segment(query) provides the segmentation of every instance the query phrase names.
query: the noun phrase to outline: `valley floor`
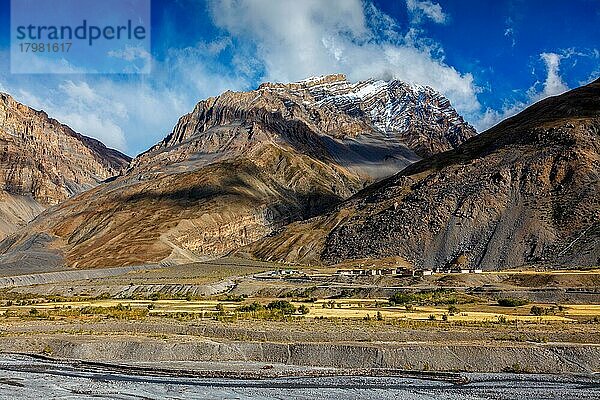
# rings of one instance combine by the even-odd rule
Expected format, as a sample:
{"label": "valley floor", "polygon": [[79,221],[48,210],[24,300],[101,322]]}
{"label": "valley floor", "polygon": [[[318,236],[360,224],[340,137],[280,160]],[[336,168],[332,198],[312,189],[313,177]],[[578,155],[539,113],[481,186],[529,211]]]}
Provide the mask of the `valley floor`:
{"label": "valley floor", "polygon": [[[514,271],[473,275],[445,275],[416,278],[382,277],[347,278],[336,276],[331,269],[299,268],[291,277],[269,272],[287,267],[232,259],[184,266],[154,266],[99,272],[69,280],[81,272],[38,274],[32,285],[10,286],[11,277],[0,280],[5,286],[0,292],[0,352],[39,354],[64,359],[133,364],[155,363],[172,368],[205,363],[258,363],[262,375],[292,374],[289,369],[306,368],[363,369],[409,371],[436,371],[593,374],[600,372],[600,280],[598,271]],[[235,371],[240,377],[245,367]]]}

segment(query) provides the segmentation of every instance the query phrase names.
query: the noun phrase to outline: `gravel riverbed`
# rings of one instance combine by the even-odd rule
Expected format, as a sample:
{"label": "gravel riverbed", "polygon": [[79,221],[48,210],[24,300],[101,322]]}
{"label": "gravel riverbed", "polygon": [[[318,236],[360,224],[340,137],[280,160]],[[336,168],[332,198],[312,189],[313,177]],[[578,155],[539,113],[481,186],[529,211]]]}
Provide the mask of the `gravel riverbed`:
{"label": "gravel riverbed", "polygon": [[[40,359],[23,355],[5,354],[0,356],[0,398],[38,399],[43,398],[78,399],[310,399],[333,399],[469,399],[600,399],[600,378],[596,375],[479,374],[461,374],[469,382],[460,384],[445,381],[399,377],[342,376],[247,379],[223,378],[199,378],[157,375],[142,373],[133,368],[128,372],[100,366],[92,367],[74,363]],[[230,365],[229,369],[244,368],[242,364]],[[249,364],[250,370],[258,366]]]}

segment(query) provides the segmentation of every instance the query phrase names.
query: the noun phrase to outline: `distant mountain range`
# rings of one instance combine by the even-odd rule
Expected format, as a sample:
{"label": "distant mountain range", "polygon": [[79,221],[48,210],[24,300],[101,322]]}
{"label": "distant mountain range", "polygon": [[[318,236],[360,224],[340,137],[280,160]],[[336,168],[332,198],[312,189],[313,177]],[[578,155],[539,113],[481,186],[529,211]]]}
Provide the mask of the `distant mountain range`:
{"label": "distant mountain range", "polygon": [[130,162],[128,158],[3,95],[0,104],[0,165],[2,232],[10,235],[0,243],[0,264],[19,266],[37,264],[86,268],[128,265],[152,262],[190,262],[231,254],[293,263],[330,264],[396,259],[415,266],[431,268],[456,265],[492,269],[534,264],[554,267],[600,265],[600,80],[562,95],[541,101],[480,135],[456,113],[447,99],[429,87],[373,80],[351,83],[342,75],[329,75],[292,83],[266,83],[250,92],[229,92],[199,102],[192,112],[180,118],[171,135]]}
{"label": "distant mountain range", "polygon": [[397,257],[420,267],[443,267],[457,264],[488,269],[507,268],[524,265],[543,265],[553,268],[600,265],[600,79],[588,85],[559,96],[546,99],[451,150],[428,158],[410,166],[393,176],[366,188],[329,212],[309,220],[291,224],[277,235],[261,240],[245,249],[243,253],[269,260],[332,264],[351,260],[376,259]]}
{"label": "distant mountain range", "polygon": [[37,111],[17,102],[9,95],[0,92],[0,239],[11,233],[31,220],[47,207],[58,203],[76,194],[92,188],[104,180],[117,174],[129,164],[130,158],[114,150],[108,149],[98,141],[79,134],[55,120],[42,111]]}
{"label": "distant mountain range", "polygon": [[79,267],[113,266],[163,261],[184,262],[221,256],[272,234],[291,222],[306,219],[328,211],[366,186],[395,173],[421,158],[454,148],[475,135],[476,131],[458,115],[447,99],[429,88],[396,81],[387,82],[371,80],[352,84],[342,75],[331,75],[288,84],[265,83],[254,91],[239,93],[229,92],[200,102],[191,113],[182,117],[172,132],[160,143],[134,159],[125,173],[47,210],[28,226],[0,243],[0,263],[37,262],[58,263]]}

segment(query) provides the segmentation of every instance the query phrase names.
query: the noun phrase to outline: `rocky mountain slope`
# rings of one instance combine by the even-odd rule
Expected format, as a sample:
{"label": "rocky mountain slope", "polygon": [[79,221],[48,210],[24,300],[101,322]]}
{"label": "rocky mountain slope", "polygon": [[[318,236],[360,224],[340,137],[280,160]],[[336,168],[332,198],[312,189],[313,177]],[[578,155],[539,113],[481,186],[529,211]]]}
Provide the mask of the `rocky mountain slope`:
{"label": "rocky mountain slope", "polygon": [[36,254],[36,262],[45,256],[79,267],[112,266],[164,260],[187,261],[219,256],[263,237],[292,221],[307,218],[323,212],[374,181],[391,175],[425,155],[453,148],[476,133],[452,108],[448,101],[430,89],[397,82],[370,81],[355,83],[348,82],[343,75],[333,75],[287,84],[263,84],[257,90],[241,93],[227,92],[200,102],[191,113],[182,117],[173,130],[163,141],[135,159],[125,175],[63,203],[46,212],[25,230],[0,243],[1,262],[9,262]]}
{"label": "rocky mountain slope", "polygon": [[116,151],[106,148],[102,143],[74,132],[68,127],[51,118],[42,111],[37,111],[17,102],[7,94],[0,93],[0,239],[31,220],[47,206],[56,204],[75,194],[91,188],[104,180],[117,174],[128,164],[130,158]]}
{"label": "rocky mountain slope", "polygon": [[590,84],[562,95],[544,100],[448,152],[442,153],[408,167],[401,172],[362,191],[329,213],[310,220],[292,224],[276,236],[265,239],[247,248],[246,252],[263,259],[294,261],[329,264],[366,258],[399,257],[421,267],[441,267],[456,264],[487,269],[513,267],[525,264],[543,264],[551,267],[600,265],[600,79]]}
{"label": "rocky mountain slope", "polygon": [[133,168],[137,170],[152,168],[161,169],[186,159],[194,165],[214,162],[244,153],[265,138],[255,136],[263,131],[274,131],[275,139],[312,157],[333,162],[368,180],[389,176],[419,158],[451,149],[476,134],[475,130],[458,115],[447,99],[430,88],[397,81],[388,82],[371,80],[351,83],[341,74],[311,78],[296,83],[263,83],[257,90],[243,93],[228,91],[217,97],[201,101],[191,113],[181,118],[174,131],[160,143],[133,161]]}

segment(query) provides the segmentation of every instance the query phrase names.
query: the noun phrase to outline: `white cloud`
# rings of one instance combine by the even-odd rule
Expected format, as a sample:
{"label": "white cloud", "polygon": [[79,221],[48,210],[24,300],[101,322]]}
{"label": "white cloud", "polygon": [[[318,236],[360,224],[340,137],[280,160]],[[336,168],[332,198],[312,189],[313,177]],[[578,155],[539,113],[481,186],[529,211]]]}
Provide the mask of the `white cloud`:
{"label": "white cloud", "polygon": [[65,58],[53,58],[34,53],[22,53],[14,51],[11,55],[11,72],[17,74],[75,74],[89,72],[87,73],[92,73],[96,71],[90,69],[80,68],[73,64]]}
{"label": "white cloud", "polygon": [[[398,79],[430,86],[446,95],[461,112],[468,113],[476,112],[481,108],[476,95],[478,91],[471,74],[458,71],[443,61],[443,52],[439,44],[421,37],[422,31],[413,28],[406,36],[399,34],[398,27],[392,19],[369,3],[365,4],[359,0],[301,1],[283,0],[275,2],[264,0],[224,0],[210,3],[210,10],[214,23],[230,34],[244,49],[236,47],[236,51],[252,53],[264,71],[263,80],[284,82],[300,80],[310,76],[343,72],[352,80],[373,78]],[[446,19],[439,6],[430,2],[414,2],[413,8],[416,12],[441,21]]]}
{"label": "white cloud", "polygon": [[[562,59],[566,59],[574,56],[587,57],[594,57],[595,52],[583,51],[577,51],[574,49],[568,49],[557,52],[540,53],[539,58],[544,64],[546,71],[546,76],[544,82],[536,81],[526,92],[526,98],[523,100],[517,100],[510,103],[505,103],[500,111],[488,108],[473,124],[481,131],[490,127],[505,119],[515,115],[530,105],[545,98],[561,94],[569,90],[569,88],[560,75],[560,63]],[[540,84],[543,87],[539,89]]]}
{"label": "white cloud", "polygon": [[568,86],[564,82],[559,74],[559,67],[562,56],[556,53],[542,53],[540,56],[546,65],[547,73],[546,79],[543,85],[543,91],[535,96],[537,99],[541,99],[563,93],[569,90]]}
{"label": "white cloud", "polygon": [[[229,37],[208,43],[199,43],[195,48],[172,49],[161,63],[152,59],[153,68],[151,79],[146,75],[114,75],[76,74],[66,77],[62,75],[44,75],[42,80],[38,75],[1,75],[3,64],[8,64],[8,57],[3,57],[4,52],[0,51],[0,79],[3,90],[14,96],[16,100],[35,108],[45,110],[48,114],[83,134],[100,140],[108,146],[125,152],[133,156],[147,149],[165,137],[183,114],[190,112],[198,101],[207,97],[217,95],[226,90],[247,89],[250,85],[247,80],[239,78],[237,73],[214,62],[213,58],[231,44]],[[141,55],[133,51],[132,56]],[[128,56],[125,52],[118,56]]]}
{"label": "white cloud", "polygon": [[502,121],[515,115],[520,112],[530,104],[518,101],[511,104],[510,103],[504,104],[500,110],[495,110],[491,108],[487,108],[485,112],[473,123],[479,132],[482,132],[488,129]]}
{"label": "white cloud", "polygon": [[515,47],[516,43],[516,41],[514,35],[514,29],[511,27],[509,27],[505,29],[504,36],[510,39],[511,41],[511,47]]}
{"label": "white cloud", "polygon": [[111,120],[103,118],[100,114],[91,114],[73,112],[67,113],[54,114],[61,121],[69,121],[69,126],[76,131],[83,132],[88,136],[98,139],[108,147],[122,151],[126,151],[127,146],[124,132],[121,127]]}
{"label": "white cloud", "polygon": [[425,17],[430,19],[436,23],[443,24],[447,22],[448,17],[443,11],[441,7],[438,3],[434,3],[428,0],[406,0],[407,7],[408,11],[411,16],[413,23],[419,23]]}
{"label": "white cloud", "polygon": [[[128,62],[127,66],[124,71],[128,73],[151,73],[152,58],[151,54],[143,47],[127,45],[125,48],[117,50],[112,50],[108,51],[107,56],[124,60]],[[139,63],[135,63],[138,61],[139,59]]]}
{"label": "white cloud", "polygon": [[116,96],[114,94],[108,96],[100,93],[86,82],[75,82],[68,80],[58,86],[60,92],[64,97],[61,105],[47,110],[52,116],[65,123],[75,130],[102,141],[106,146],[123,151],[127,149],[125,134],[120,126],[122,122],[128,118],[127,106],[119,101],[115,100]]}
{"label": "white cloud", "polygon": [[[569,53],[564,51],[559,54],[550,52],[540,54],[540,58],[543,62],[546,70],[546,76],[544,82],[537,81],[526,91],[529,98],[529,104],[551,96],[557,95],[565,92],[569,90],[569,88],[560,75],[559,70],[561,59],[572,57]],[[539,84],[543,85],[541,91],[538,88]]]}
{"label": "white cloud", "polygon": [[[126,115],[125,105],[113,101],[109,98],[100,97],[86,82],[75,83],[69,80],[58,85],[58,91],[45,92],[45,96],[36,95],[31,91],[23,88],[16,90],[7,89],[18,101],[35,109],[44,110],[50,117],[68,125],[76,131],[99,140],[109,147],[124,151],[127,147],[124,133],[119,124]],[[34,87],[32,91],[38,91]]]}
{"label": "white cloud", "polygon": [[516,43],[514,24],[513,18],[508,17],[505,22],[506,26],[504,33],[504,36],[510,40],[511,42],[511,47],[515,47]]}
{"label": "white cloud", "polygon": [[[478,115],[480,107],[476,94],[478,90],[470,74],[461,73],[443,61],[443,50],[439,44],[423,36],[423,31],[415,25],[403,33],[397,22],[370,3],[359,0],[302,1],[224,0],[210,4],[211,14],[215,23],[223,29],[223,35],[209,42],[202,42],[190,47],[169,49],[161,62],[153,59],[151,79],[143,75],[122,76],[102,75],[45,75],[43,80],[28,75],[7,75],[3,81],[5,90],[26,104],[39,108],[83,134],[97,138],[106,144],[133,155],[145,150],[168,134],[180,116],[192,110],[197,101],[230,90],[248,90],[254,88],[257,79],[273,81],[295,81],[314,75],[343,72],[352,80],[375,78],[390,79],[394,78],[431,86],[447,95],[460,112]],[[144,54],[134,51],[112,52],[116,58],[144,58]],[[231,57],[231,64],[217,60],[228,53]],[[9,58],[0,57],[0,64],[7,63]]]}

